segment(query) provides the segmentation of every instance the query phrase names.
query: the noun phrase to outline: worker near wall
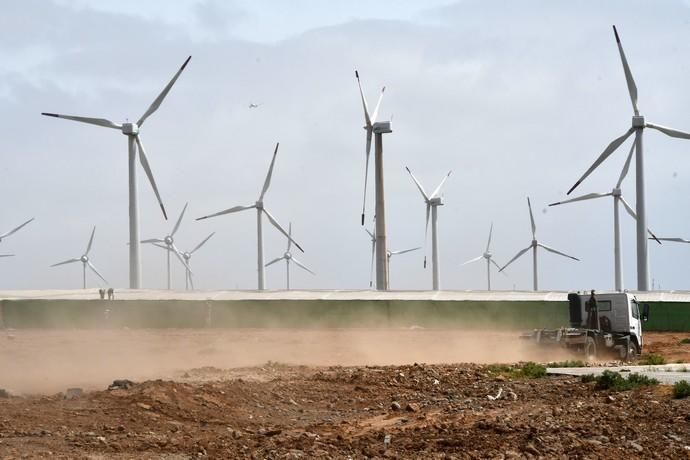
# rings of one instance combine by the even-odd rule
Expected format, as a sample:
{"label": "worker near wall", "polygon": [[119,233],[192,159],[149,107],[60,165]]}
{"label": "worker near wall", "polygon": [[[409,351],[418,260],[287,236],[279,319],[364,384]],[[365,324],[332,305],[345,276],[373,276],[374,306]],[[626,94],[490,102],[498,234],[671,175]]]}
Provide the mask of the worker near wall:
{"label": "worker near wall", "polygon": [[587,315],[586,328],[593,329],[599,329],[598,320],[598,311],[597,302],[595,296],[595,291],[591,290],[590,298],[585,304],[585,308]]}

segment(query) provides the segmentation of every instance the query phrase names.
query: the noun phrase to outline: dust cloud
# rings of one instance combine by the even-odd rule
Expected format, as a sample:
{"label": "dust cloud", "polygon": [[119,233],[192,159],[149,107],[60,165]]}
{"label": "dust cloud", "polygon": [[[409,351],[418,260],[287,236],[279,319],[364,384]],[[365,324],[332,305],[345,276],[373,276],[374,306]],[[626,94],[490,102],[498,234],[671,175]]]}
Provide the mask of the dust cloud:
{"label": "dust cloud", "polygon": [[472,363],[512,362],[527,360],[543,361],[564,358],[563,353],[546,355],[518,337],[515,331],[473,331],[429,329],[261,329],[68,330],[0,330],[0,386],[14,394],[53,393],[75,386],[91,389],[103,389],[115,379],[125,378],[136,381],[160,378],[173,379],[186,370],[208,366],[222,369],[262,365],[268,361],[296,365],[391,365],[419,363]]}

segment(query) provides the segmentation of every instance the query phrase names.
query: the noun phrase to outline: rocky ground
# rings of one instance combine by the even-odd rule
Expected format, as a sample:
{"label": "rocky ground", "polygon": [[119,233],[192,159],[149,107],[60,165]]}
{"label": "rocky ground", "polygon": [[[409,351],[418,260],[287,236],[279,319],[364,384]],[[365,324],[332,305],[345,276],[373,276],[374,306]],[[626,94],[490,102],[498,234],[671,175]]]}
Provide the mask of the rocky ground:
{"label": "rocky ground", "polygon": [[[690,400],[673,400],[670,387],[659,386],[614,393],[569,376],[528,378],[485,364],[414,364],[390,366],[298,366],[270,362],[260,366],[227,369],[204,367],[181,371],[163,380],[151,380],[92,391],[25,396],[0,395],[0,458],[160,458],[173,459],[194,458],[606,458],[690,458]],[[683,336],[649,335],[650,349],[676,361],[690,352],[690,345],[678,345]]]}

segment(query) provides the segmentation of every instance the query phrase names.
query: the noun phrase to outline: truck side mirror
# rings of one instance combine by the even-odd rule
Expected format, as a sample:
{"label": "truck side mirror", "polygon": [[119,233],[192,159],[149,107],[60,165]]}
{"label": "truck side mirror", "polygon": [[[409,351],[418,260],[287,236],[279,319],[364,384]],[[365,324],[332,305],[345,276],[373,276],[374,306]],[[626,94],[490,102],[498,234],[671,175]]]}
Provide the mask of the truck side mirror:
{"label": "truck side mirror", "polygon": [[649,315],[649,304],[645,303],[644,305],[643,303],[642,320],[644,321],[648,321]]}

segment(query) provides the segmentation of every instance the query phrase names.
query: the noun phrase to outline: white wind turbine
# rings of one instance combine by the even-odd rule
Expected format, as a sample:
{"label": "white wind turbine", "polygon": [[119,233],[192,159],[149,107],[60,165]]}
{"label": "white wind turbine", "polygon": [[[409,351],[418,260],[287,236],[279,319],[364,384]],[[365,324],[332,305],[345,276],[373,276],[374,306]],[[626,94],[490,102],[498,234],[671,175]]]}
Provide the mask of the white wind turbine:
{"label": "white wind turbine", "polygon": [[139,161],[150,182],[164,216],[167,221],[167,215],[150,167],[141,139],[140,130],[145,120],[157,110],[192,57],[189,56],[171,80],[136,123],[115,123],[106,119],[65,115],[53,113],[41,113],[46,116],[66,119],[119,130],[128,137],[129,167],[129,236],[130,289],[140,289],[141,281],[140,247],[139,234],[139,215],[137,194],[136,165],[137,149],[139,153]]}
{"label": "white wind turbine", "polygon": [[188,203],[186,203],[171,232],[162,238],[154,238],[143,240],[140,243],[147,244],[155,244],[164,245],[167,250],[167,289],[171,290],[171,272],[170,255],[172,251],[175,255],[185,268],[188,274],[191,274],[191,270],[182,254],[174,243],[174,235],[178,230],[188,205]]}
{"label": "white wind turbine", "polygon": [[493,255],[490,251],[490,246],[492,239],[492,235],[493,223],[491,223],[490,230],[488,240],[485,251],[482,255],[467,261],[462,264],[463,266],[477,261],[481,260],[482,258],[486,260],[487,270],[487,290],[491,292],[491,264],[492,264],[501,271],[501,267],[492,259]]}
{"label": "white wind turbine", "polygon": [[265,267],[267,267],[280,261],[285,259],[286,265],[286,282],[287,290],[290,290],[290,265],[292,261],[299,267],[315,276],[315,273],[304,265],[292,255],[291,251],[292,241],[291,237],[292,233],[291,228],[291,223],[290,221],[288,232],[289,237],[287,241],[287,248],[283,256],[274,259],[266,264]]}
{"label": "white wind turbine", "polygon": [[[418,188],[424,199],[426,207],[425,242],[426,243],[430,213],[432,220],[432,256],[433,290],[440,290],[440,268],[438,258],[437,208],[443,205],[442,197],[439,194],[447,178],[451,175],[452,171],[449,171],[436,188],[431,195],[427,195],[421,184],[412,173],[410,169],[406,166],[405,168]],[[426,253],[424,259],[424,267],[426,267]]]}
{"label": "white wind turbine", "polygon": [[[190,266],[190,262],[192,255],[206,243],[211,237],[215,235],[215,232],[210,234],[195,247],[190,251],[185,251],[181,253],[183,258],[186,263],[185,270],[185,290],[194,290],[194,288],[191,268]],[[152,243],[158,247],[164,249],[170,252],[169,248],[165,244],[157,243]]]}
{"label": "white wind turbine", "polygon": [[[609,193],[591,193],[567,200],[549,204],[549,206],[555,206],[574,202],[583,201],[606,197],[613,197],[614,233],[614,267],[615,287],[616,291],[623,291],[623,286],[621,240],[620,222],[619,213],[619,204],[622,204],[626,211],[633,219],[637,219],[637,215],[626,201],[622,195],[621,185],[628,172],[634,151],[635,143],[631,148],[625,163],[615,187]],[[648,233],[659,242],[655,235],[647,228]]]}
{"label": "white wind turbine", "polygon": [[632,119],[632,126],[627,132],[610,143],[590,167],[567,193],[568,195],[622,144],[629,136],[635,133],[634,145],[636,153],[636,188],[637,240],[637,290],[646,292],[649,288],[649,280],[647,234],[647,222],[645,198],[643,143],[643,132],[645,128],[655,129],[671,137],[690,139],[690,134],[670,128],[646,122],[644,117],[639,112],[637,101],[637,88],[634,81],[615,26],[613,26],[615,36],[634,112]]}
{"label": "white wind turbine", "polygon": [[216,213],[198,218],[196,220],[201,220],[213,217],[237,212],[249,209],[257,209],[257,259],[258,281],[258,290],[265,290],[265,279],[263,249],[262,226],[262,215],[266,216],[271,224],[275,227],[293,243],[301,252],[305,252],[301,247],[280,225],[264,206],[264,197],[269,187],[279,145],[277,142],[274,152],[264,184],[258,200],[253,204],[236,206]]}
{"label": "white wind turbine", "polygon": [[370,116],[367,103],[361,87],[358,71],[354,71],[357,81],[364,112],[366,136],[365,179],[363,207],[360,225],[364,225],[365,216],[366,194],[368,175],[368,166],[372,137],[375,133],[375,191],[376,203],[375,207],[377,244],[376,249],[376,290],[388,290],[388,282],[387,253],[384,186],[383,159],[383,134],[392,133],[391,121],[376,122],[385,87],[383,87],[373,114]]}
{"label": "white wind turbine", "polygon": [[98,271],[91,261],[89,257],[89,253],[92,247],[96,227],[94,226],[91,234],[89,240],[87,247],[83,255],[78,258],[69,259],[52,265],[49,267],[54,267],[58,266],[72,263],[81,262],[83,270],[83,288],[86,289],[87,287],[87,275],[86,277],[87,269],[87,265],[91,271],[92,271],[107,285],[108,283],[102,275]]}
{"label": "white wind turbine", "polygon": [[[370,281],[370,288],[373,284],[373,276],[374,260],[376,245],[376,238],[375,231],[373,232],[365,228],[365,230],[370,237],[371,245],[371,258]],[[393,251],[388,250],[386,256],[387,254],[387,268],[390,269],[390,260],[392,256],[396,255],[400,255],[411,252],[421,249],[421,247],[415,247],[415,248]],[[390,276],[388,273],[388,278],[390,281]]]}
{"label": "white wind turbine", "polygon": [[[18,231],[22,228],[27,225],[35,219],[36,218],[31,218],[17,227],[14,228],[0,235],[0,242],[1,242],[6,238],[10,236]],[[15,255],[13,254],[0,254],[0,257],[12,257]]]}
{"label": "white wind turbine", "polygon": [[507,263],[498,271],[503,271],[514,261],[532,248],[533,254],[533,287],[534,291],[538,291],[538,275],[537,252],[537,248],[540,247],[550,252],[578,261],[579,259],[556,250],[541,243],[537,240],[536,231],[536,227],[532,211],[530,199],[527,198],[530,216],[532,235],[532,242],[528,247],[520,251]]}

